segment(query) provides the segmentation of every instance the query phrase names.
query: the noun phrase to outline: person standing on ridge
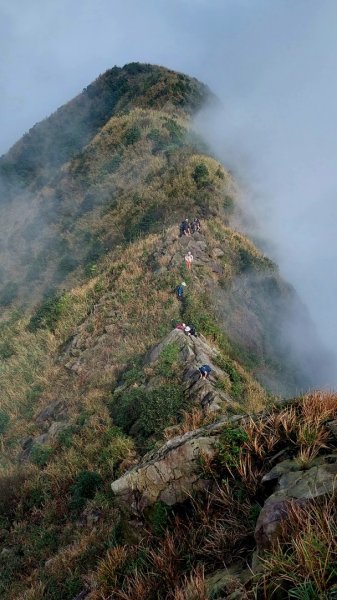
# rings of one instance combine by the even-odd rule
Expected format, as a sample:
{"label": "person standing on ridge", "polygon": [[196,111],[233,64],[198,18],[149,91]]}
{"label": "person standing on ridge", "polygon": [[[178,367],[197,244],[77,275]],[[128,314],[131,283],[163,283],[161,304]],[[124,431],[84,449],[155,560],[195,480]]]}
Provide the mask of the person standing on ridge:
{"label": "person standing on ridge", "polygon": [[201,232],[201,226],[200,221],[198,217],[196,217],[193,221],[191,227],[192,233]]}
{"label": "person standing on ridge", "polygon": [[191,269],[194,258],[191,252],[192,251],[188,251],[188,252],[185,256],[185,260],[187,268],[190,269]]}
{"label": "person standing on ridge", "polygon": [[187,218],[182,222],[181,226],[182,234],[188,236],[191,234],[191,230],[189,222]]}

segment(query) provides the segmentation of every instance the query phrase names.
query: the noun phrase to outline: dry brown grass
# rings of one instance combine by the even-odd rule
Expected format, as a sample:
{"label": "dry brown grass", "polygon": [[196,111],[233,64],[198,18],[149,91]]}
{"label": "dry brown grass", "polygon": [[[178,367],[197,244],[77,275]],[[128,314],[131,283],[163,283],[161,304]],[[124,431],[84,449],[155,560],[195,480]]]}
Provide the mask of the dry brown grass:
{"label": "dry brown grass", "polygon": [[168,428],[163,432],[164,438],[168,440],[172,437],[172,432],[175,435],[182,435],[190,431],[198,429],[203,426],[211,422],[210,418],[207,414],[206,416],[204,411],[194,406],[191,411],[182,411],[182,419],[180,423]]}
{"label": "dry brown grass", "polygon": [[298,450],[298,459],[304,463],[309,462],[323,449],[328,448],[329,438],[329,431],[324,424],[330,419],[334,419],[337,414],[337,395],[329,392],[314,392],[306,395],[297,404],[292,404],[280,410],[273,410],[270,414],[246,421],[244,428],[249,438],[245,445],[250,453],[252,453],[261,459],[270,454],[281,443],[285,444],[289,443],[291,447]]}
{"label": "dry brown grass", "polygon": [[195,568],[189,576],[185,576],[185,580],[182,585],[175,589],[173,594],[172,600],[209,600],[209,596],[207,592],[205,581],[205,575],[203,566],[199,564],[199,566]]}
{"label": "dry brown grass", "polygon": [[46,596],[45,595],[45,585],[41,582],[37,582],[32,585],[29,589],[18,596],[16,596],[15,600],[45,600]]}
{"label": "dry brown grass", "polygon": [[319,391],[314,392],[304,396],[301,402],[301,407],[302,417],[305,422],[318,426],[328,420],[336,418],[337,414],[337,393]]}
{"label": "dry brown grass", "polygon": [[107,552],[105,557],[99,564],[96,575],[97,582],[100,587],[98,595],[94,592],[92,599],[94,600],[105,597],[105,594],[108,595],[116,585],[120,568],[123,566],[129,556],[129,552],[126,546],[118,546],[111,549]]}
{"label": "dry brown grass", "polygon": [[264,590],[264,598],[270,597],[273,591],[280,587],[284,590],[310,585],[316,595],[309,597],[325,598],[325,592],[337,581],[337,575],[335,567],[337,558],[337,525],[336,498],[335,496],[319,501],[308,502],[302,506],[294,501],[289,505],[286,519],[283,524],[282,536],[271,553],[262,558],[263,571],[259,579],[258,589]]}

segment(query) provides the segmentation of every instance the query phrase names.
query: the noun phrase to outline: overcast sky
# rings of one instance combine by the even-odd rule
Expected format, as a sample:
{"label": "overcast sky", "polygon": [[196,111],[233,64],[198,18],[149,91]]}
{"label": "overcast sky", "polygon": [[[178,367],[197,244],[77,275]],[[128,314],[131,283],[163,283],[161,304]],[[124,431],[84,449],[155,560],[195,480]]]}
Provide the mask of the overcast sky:
{"label": "overcast sky", "polygon": [[336,311],[337,287],[337,66],[337,0],[28,0],[0,0],[0,108],[1,128],[0,153],[6,151],[12,143],[33,125],[70,99],[106,69],[132,61],[156,63],[193,75],[207,83],[223,101],[223,111],[204,116],[200,126],[219,154],[245,184],[252,210],[257,216],[264,236],[273,242],[272,253],[279,263],[284,274],[294,283],[307,304],[322,335],[337,353],[337,326]]}

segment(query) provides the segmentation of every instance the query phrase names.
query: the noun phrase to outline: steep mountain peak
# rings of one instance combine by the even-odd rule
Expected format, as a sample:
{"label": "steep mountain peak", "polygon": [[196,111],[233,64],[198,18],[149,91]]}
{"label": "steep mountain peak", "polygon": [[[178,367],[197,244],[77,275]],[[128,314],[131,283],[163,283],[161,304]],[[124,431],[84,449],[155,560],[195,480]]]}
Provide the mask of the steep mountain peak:
{"label": "steep mountain peak", "polygon": [[22,185],[32,184],[37,176],[42,175],[41,169],[55,170],[73,157],[87,144],[112,116],[128,111],[136,107],[148,108],[181,114],[190,114],[199,109],[210,95],[208,88],[197,80],[163,67],[148,64],[130,63],[121,68],[116,66],[101,75],[72,100],[60,108],[48,118],[37,124],[16,143],[5,156],[0,159],[0,176],[9,182]]}

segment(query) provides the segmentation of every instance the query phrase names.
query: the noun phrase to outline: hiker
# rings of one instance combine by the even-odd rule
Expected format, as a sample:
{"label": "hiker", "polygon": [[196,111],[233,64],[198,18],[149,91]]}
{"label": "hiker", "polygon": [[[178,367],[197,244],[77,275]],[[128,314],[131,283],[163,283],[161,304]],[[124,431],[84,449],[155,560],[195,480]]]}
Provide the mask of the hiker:
{"label": "hiker", "polygon": [[203,365],[199,368],[200,376],[203,379],[208,379],[208,378],[210,374],[212,369],[211,369],[209,365],[205,364],[206,365]]}
{"label": "hiker", "polygon": [[185,323],[178,323],[175,328],[176,329],[180,330],[185,331],[186,325]]}
{"label": "hiker", "polygon": [[192,233],[200,232],[201,230],[201,226],[200,221],[198,217],[196,217],[193,221],[191,227]]}
{"label": "hiker", "polygon": [[197,337],[197,335],[196,328],[192,325],[191,327],[190,325],[190,330],[189,334],[192,336]]}
{"label": "hiker", "polygon": [[184,222],[181,222],[179,226],[179,237],[182,237],[184,234]]}
{"label": "hiker", "polygon": [[193,326],[186,325],[184,330],[186,335],[190,337],[191,336],[197,337],[197,335],[195,327],[192,325]]}
{"label": "hiker", "polygon": [[192,251],[188,251],[187,255],[185,255],[185,259],[186,265],[188,269],[191,269],[194,258],[191,252]]}
{"label": "hiker", "polygon": [[183,298],[184,291],[184,287],[186,287],[186,283],[184,282],[182,282],[178,287],[177,285],[176,292],[178,300],[182,300]]}
{"label": "hiker", "polygon": [[191,233],[190,225],[188,220],[187,218],[182,222],[181,227],[182,231],[182,235],[184,235],[189,236]]}

